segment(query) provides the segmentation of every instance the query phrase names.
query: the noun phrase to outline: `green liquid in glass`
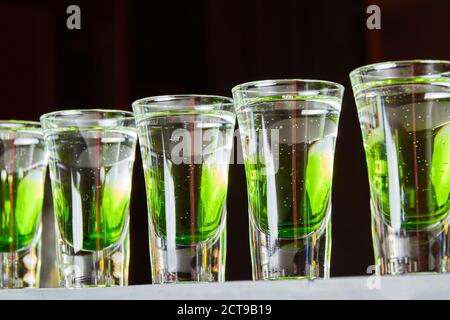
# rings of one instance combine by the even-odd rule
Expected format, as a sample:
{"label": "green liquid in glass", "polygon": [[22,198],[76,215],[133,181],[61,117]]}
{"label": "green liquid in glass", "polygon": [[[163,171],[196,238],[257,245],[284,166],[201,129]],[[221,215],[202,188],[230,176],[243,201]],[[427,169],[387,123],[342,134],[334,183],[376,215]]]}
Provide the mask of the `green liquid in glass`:
{"label": "green liquid in glass", "polygon": [[25,171],[7,173],[5,170],[1,172],[0,183],[0,252],[15,251],[27,247],[33,240],[39,227],[44,195],[44,186],[46,167],[41,167]]}
{"label": "green liquid in glass", "polygon": [[50,141],[49,156],[49,162],[52,181],[53,200],[58,228],[61,237],[77,250],[98,251],[117,243],[123,235],[127,225],[131,188],[131,179],[134,157],[136,138],[133,132],[95,129],[93,130],[56,132],[46,138]]}
{"label": "green liquid in glass", "polygon": [[[179,244],[187,245],[204,241],[215,235],[222,220],[222,214],[225,203],[227,192],[227,177],[223,175],[229,173],[223,168],[214,166],[196,165],[179,165],[172,166],[171,174],[175,181],[173,190],[175,194],[173,204],[175,208],[167,208],[172,205],[164,202],[166,187],[161,169],[159,171],[146,168],[145,173],[147,189],[147,199],[153,225],[160,237],[167,237],[167,210],[176,210],[176,221],[174,226],[176,234],[176,243]],[[194,186],[192,197],[189,195],[192,181]],[[195,200],[194,211],[191,205],[191,199]],[[174,178],[179,176],[181,179]]]}
{"label": "green liquid in glass", "polygon": [[[317,230],[322,224],[329,209],[332,181],[334,151],[338,117],[338,112],[329,101],[300,100],[289,100],[265,101],[248,105],[239,113],[244,153],[251,221],[260,230],[282,239],[294,239],[303,237]],[[274,139],[274,134],[279,136]]]}
{"label": "green liquid in glass", "polygon": [[[141,126],[140,139],[146,183],[149,217],[153,230],[159,238],[169,238],[173,236],[177,245],[188,245],[195,244],[208,240],[217,234],[224,217],[223,213],[226,202],[228,179],[228,165],[231,147],[231,141],[233,126],[232,115],[198,114],[172,114],[168,117],[164,116],[152,116],[144,117]],[[180,147],[180,143],[187,147],[179,153],[174,151]],[[189,148],[196,143],[197,147]]]}
{"label": "green liquid in glass", "polygon": [[375,209],[384,219],[389,226],[411,231],[424,229],[434,226],[447,219],[450,209],[450,81],[442,79],[422,79],[402,79],[395,81],[377,82],[363,88],[355,93],[364,140],[372,200]]}

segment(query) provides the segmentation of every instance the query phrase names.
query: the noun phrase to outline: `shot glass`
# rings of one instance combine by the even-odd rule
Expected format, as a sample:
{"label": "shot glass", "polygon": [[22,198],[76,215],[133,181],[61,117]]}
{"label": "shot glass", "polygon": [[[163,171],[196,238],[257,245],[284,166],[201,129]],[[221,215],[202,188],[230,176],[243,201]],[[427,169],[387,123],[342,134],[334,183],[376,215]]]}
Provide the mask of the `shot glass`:
{"label": "shot glass", "polygon": [[362,132],[367,164],[371,196],[372,235],[377,273],[381,275],[389,274],[393,275],[420,272],[449,272],[449,244],[448,227],[450,208],[450,61],[436,61],[416,60],[379,63],[358,68],[350,74]]}
{"label": "shot glass", "polygon": [[38,122],[18,121],[0,121],[0,240],[0,288],[22,288],[29,287],[33,288],[39,286],[40,265],[40,250],[41,218],[44,196],[44,191],[47,163],[47,158],[42,131]]}
{"label": "shot glass", "polygon": [[48,151],[54,208],[60,287],[115,286],[127,285],[128,277],[129,245],[129,210],[132,175],[137,137],[133,113],[119,110],[70,110],[50,113],[42,116],[41,121],[44,130],[45,142]]}
{"label": "shot glass", "polygon": [[145,98],[132,103],[136,118],[146,183],[150,237],[150,251],[153,283],[166,283],[186,281],[217,282],[224,282],[226,250],[226,203],[228,184],[228,174],[235,122],[232,99],[218,96],[192,95],[176,95]]}
{"label": "shot glass", "polygon": [[331,243],[331,198],[334,154],[343,90],[341,85],[327,81],[294,79],[292,80],[268,80],[245,83],[237,86],[232,89],[241,138],[246,173],[249,211],[250,242],[253,276],[253,280],[329,278]]}

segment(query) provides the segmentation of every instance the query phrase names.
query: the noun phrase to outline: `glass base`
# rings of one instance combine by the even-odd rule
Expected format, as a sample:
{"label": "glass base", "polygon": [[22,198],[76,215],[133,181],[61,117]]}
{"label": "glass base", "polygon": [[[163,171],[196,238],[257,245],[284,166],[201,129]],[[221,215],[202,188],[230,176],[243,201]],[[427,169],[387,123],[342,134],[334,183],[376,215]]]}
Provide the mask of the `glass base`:
{"label": "glass base", "polygon": [[58,245],[58,257],[60,266],[59,271],[59,287],[74,288],[90,287],[123,286],[128,285],[129,242],[128,233],[120,243],[109,247],[99,251],[87,251],[83,250],[75,251],[73,247],[63,240],[59,238]]}
{"label": "glass base", "polygon": [[328,214],[321,227],[313,233],[303,238],[289,239],[272,238],[269,234],[263,232],[256,227],[254,222],[250,221],[250,239],[252,259],[252,264],[253,280],[275,280],[329,278],[331,245],[331,220]]}
{"label": "glass base", "polygon": [[449,246],[448,221],[445,221],[430,229],[413,231],[395,230],[385,223],[383,219],[372,214],[372,233],[376,266],[376,273],[379,275],[393,275],[417,273],[436,273],[449,272],[450,268],[448,257],[450,253]]}
{"label": "glass base", "polygon": [[36,239],[33,244],[23,249],[13,252],[0,252],[0,288],[8,288],[12,289],[17,288],[35,288],[39,287],[40,269],[40,259],[41,243],[40,239]]}
{"label": "glass base", "polygon": [[152,274],[152,281],[154,284],[188,282],[224,282],[225,278],[226,248],[226,227],[222,227],[216,236],[201,243],[190,245],[176,245],[164,238],[160,238],[151,231],[150,240],[150,251]]}

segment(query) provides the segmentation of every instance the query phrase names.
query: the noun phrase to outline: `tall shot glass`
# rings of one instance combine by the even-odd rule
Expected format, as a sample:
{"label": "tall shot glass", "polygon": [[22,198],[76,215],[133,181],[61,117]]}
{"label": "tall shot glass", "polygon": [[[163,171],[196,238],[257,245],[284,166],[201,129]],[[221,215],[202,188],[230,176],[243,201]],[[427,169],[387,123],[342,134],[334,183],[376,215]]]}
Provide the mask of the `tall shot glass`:
{"label": "tall shot glass", "polygon": [[253,280],[286,279],[309,279],[329,276],[331,245],[331,199],[334,153],[343,89],[339,84],[324,81],[295,80],[273,80],[259,81],[241,84],[232,89],[241,137],[247,181],[250,229],[250,241],[253,276]]}
{"label": "tall shot glass", "polygon": [[44,196],[44,188],[47,164],[47,156],[45,150],[43,135],[38,122],[20,121],[0,121],[0,288],[14,288],[39,287],[41,218]]}
{"label": "tall shot glass", "polygon": [[367,164],[371,194],[372,234],[377,274],[399,274],[419,272],[449,272],[449,243],[448,227],[450,208],[450,61],[414,60],[410,61],[386,62],[357,68],[350,75],[362,132]]}
{"label": "tall shot glass", "polygon": [[166,283],[184,281],[223,282],[225,274],[226,240],[226,203],[228,184],[228,174],[235,122],[232,99],[218,96],[192,95],[176,95],[145,98],[133,103],[138,131],[146,183],[150,234],[150,251],[153,283]]}
{"label": "tall shot glass", "polygon": [[42,116],[41,121],[44,131],[46,147],[48,151],[56,227],[60,286],[67,287],[104,286],[127,285],[128,277],[129,245],[128,229],[129,221],[129,210],[132,175],[137,137],[133,113],[116,110],[70,110],[50,113]]}

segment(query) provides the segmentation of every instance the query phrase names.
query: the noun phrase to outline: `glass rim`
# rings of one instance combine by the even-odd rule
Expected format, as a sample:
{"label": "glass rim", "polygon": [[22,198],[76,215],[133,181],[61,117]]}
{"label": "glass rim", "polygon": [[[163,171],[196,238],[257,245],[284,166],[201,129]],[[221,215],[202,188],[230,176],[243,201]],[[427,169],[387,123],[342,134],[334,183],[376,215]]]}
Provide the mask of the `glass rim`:
{"label": "glass rim", "polygon": [[[123,110],[117,109],[107,109],[96,108],[92,109],[73,109],[59,110],[47,113],[40,116],[40,121],[47,120],[54,122],[67,121],[63,116],[71,115],[93,113],[116,114],[120,116],[112,118],[109,119],[116,120],[134,120],[134,114],[130,111]],[[96,119],[76,119],[77,123],[97,121]],[[105,120],[103,119],[97,119],[100,120]]]}
{"label": "glass rim", "polygon": [[0,120],[0,131],[4,131],[9,130],[19,131],[23,130],[25,131],[32,130],[36,130],[41,131],[42,129],[41,123],[37,121],[25,120],[18,120],[13,119],[9,120]]}
{"label": "glass rim", "polygon": [[[295,78],[289,79],[285,79],[275,79],[259,80],[247,82],[234,86],[231,90],[233,94],[237,92],[260,92],[256,89],[252,91],[252,88],[257,88],[270,87],[282,84],[290,84],[294,83],[307,84],[321,84],[329,87],[319,88],[314,90],[319,91],[325,90],[328,92],[333,91],[343,93],[345,88],[342,84],[335,82],[326,80],[314,79],[309,79]],[[280,92],[273,91],[274,95],[275,94]]]}
{"label": "glass rim", "polygon": [[[199,94],[174,94],[172,95],[163,95],[151,96],[143,98],[136,100],[132,103],[132,107],[151,107],[150,103],[151,104],[155,104],[155,107],[165,107],[157,104],[160,102],[179,101],[185,99],[198,98],[203,99],[201,98],[208,99],[216,99],[223,104],[233,104],[233,99],[229,97],[217,95]],[[214,103],[203,103],[203,105],[214,105],[218,102]]]}
{"label": "glass rim", "polygon": [[[371,78],[371,76],[362,74],[363,72],[384,70],[391,69],[401,66],[412,65],[437,65],[439,64],[444,65],[448,65],[450,68],[450,60],[430,59],[409,59],[405,60],[395,60],[379,62],[366,65],[358,67],[354,69],[348,74],[351,79],[359,76],[364,77]],[[373,78],[381,78],[383,77],[377,76],[373,76]],[[436,72],[436,75],[441,74],[440,72]],[[421,77],[419,76],[409,76],[412,77]]]}

